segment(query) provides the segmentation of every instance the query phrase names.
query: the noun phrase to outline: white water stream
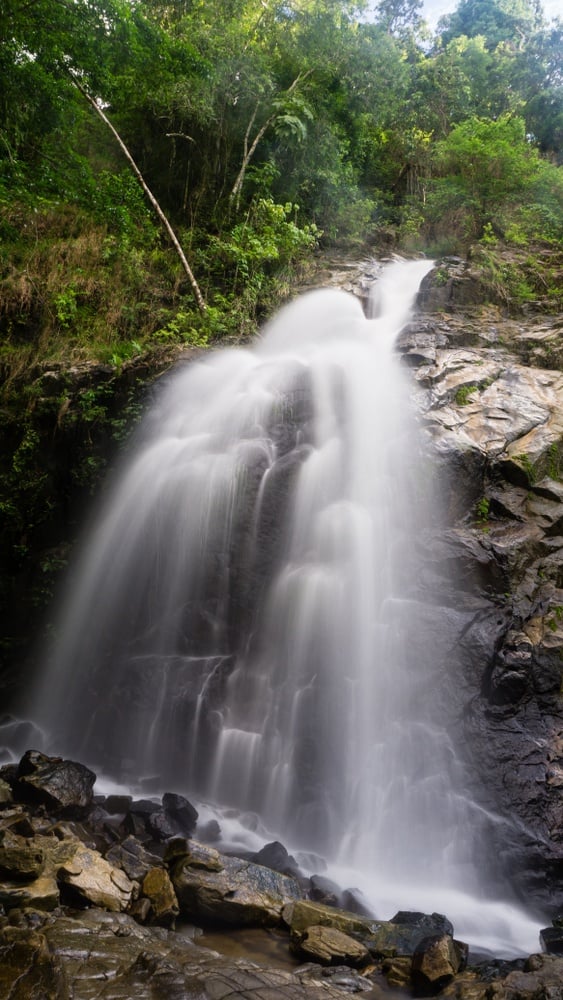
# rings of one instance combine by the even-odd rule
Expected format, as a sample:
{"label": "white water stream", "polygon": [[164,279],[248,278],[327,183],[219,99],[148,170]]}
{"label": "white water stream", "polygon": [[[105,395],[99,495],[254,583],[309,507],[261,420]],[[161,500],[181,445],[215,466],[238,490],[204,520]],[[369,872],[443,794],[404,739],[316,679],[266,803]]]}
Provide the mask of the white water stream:
{"label": "white water stream", "polygon": [[454,923],[457,936],[505,954],[537,950],[538,924],[511,905],[488,898],[479,870],[486,816],[468,797],[453,721],[444,716],[440,688],[445,680],[422,636],[433,595],[421,583],[417,540],[428,530],[430,467],[423,457],[409,401],[409,384],[392,348],[430,261],[392,264],[377,283],[371,320],[353,297],[337,291],[312,292],[282,310],[253,349],[222,350],[177,371],[156,400],[135,453],[107,501],[70,588],[63,627],[33,714],[53,736],[53,750],[72,754],[131,783],[150,775],[196,799],[252,816],[291,849],[316,852],[328,858],[333,872],[360,887],[383,919],[399,909],[442,910]]}

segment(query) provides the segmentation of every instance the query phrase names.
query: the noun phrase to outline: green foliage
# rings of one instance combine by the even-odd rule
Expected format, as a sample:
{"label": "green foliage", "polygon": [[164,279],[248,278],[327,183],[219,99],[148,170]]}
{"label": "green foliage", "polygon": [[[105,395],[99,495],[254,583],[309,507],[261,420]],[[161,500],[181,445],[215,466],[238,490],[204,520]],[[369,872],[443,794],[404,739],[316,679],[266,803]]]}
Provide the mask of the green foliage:
{"label": "green foliage", "polygon": [[494,49],[502,42],[521,43],[523,38],[530,35],[541,24],[537,5],[531,0],[461,0],[454,12],[442,19],[442,37],[444,41],[460,35],[476,36],[481,35],[485,37],[489,48]]}
{"label": "green foliage", "polygon": [[563,606],[559,605],[554,605],[552,609],[553,613],[553,617],[546,619],[547,626],[552,632],[556,632],[558,628],[563,621]]}
{"label": "green foliage", "polygon": [[537,182],[541,171],[538,152],[526,139],[524,122],[521,118],[505,115],[496,120],[472,117],[454,127],[447,137],[434,145],[434,166],[436,176],[428,202],[427,216],[429,221],[447,218],[451,227],[456,229],[461,239],[469,242],[485,235],[485,241],[490,240],[492,220],[518,212],[521,202]]}
{"label": "green foliage", "polygon": [[299,227],[296,221],[298,206],[289,203],[278,205],[270,198],[257,198],[252,203],[245,219],[223,235],[209,237],[204,257],[212,273],[228,282],[233,295],[245,293],[256,298],[266,283],[268,275],[279,269],[296,263],[317,245],[320,234],[314,223]]}
{"label": "green foliage", "polygon": [[456,392],[455,399],[456,404],[460,406],[467,405],[471,395],[478,391],[478,385],[463,385],[458,388]]}
{"label": "green foliage", "polygon": [[483,495],[475,504],[475,516],[478,523],[482,525],[488,523],[490,515],[490,499]]}
{"label": "green foliage", "polygon": [[[319,246],[330,242],[453,252],[478,242],[478,262],[502,301],[521,306],[541,296],[556,305],[555,278],[541,277],[530,263],[503,272],[494,254],[507,242],[524,250],[540,242],[555,246],[563,237],[561,151],[563,108],[558,62],[562,29],[544,24],[530,0],[462,0],[431,44],[420,20],[420,0],[380,0],[369,23],[351,6],[316,0],[296,5],[246,0],[172,4],[159,0],[77,0],[74,4],[6,0],[0,12],[0,287],[3,358],[12,370],[30,365],[35,357],[76,361],[93,355],[118,369],[151,345],[190,344],[201,347],[219,338],[245,337],[286,291],[289,282]],[[182,239],[210,308],[205,319],[194,314],[186,279],[158,227],[145,195],[110,134],[71,82],[68,67],[107,112]]]}
{"label": "green foliage", "polygon": [[558,444],[553,441],[548,450],[548,466],[547,473],[549,477],[556,480],[560,478],[561,472],[561,457]]}
{"label": "green foliage", "polygon": [[[158,329],[153,333],[152,338],[155,342],[162,344],[181,343],[192,346],[206,346],[208,342],[208,336],[206,332],[197,328],[198,317],[193,313],[180,311],[176,312],[172,318],[168,320],[165,326]],[[210,316],[208,315],[205,319],[208,325],[212,324],[213,308]]]}
{"label": "green foliage", "polygon": [[517,462],[525,473],[529,485],[532,486],[536,483],[536,470],[528,454],[526,453],[521,453],[513,457]]}

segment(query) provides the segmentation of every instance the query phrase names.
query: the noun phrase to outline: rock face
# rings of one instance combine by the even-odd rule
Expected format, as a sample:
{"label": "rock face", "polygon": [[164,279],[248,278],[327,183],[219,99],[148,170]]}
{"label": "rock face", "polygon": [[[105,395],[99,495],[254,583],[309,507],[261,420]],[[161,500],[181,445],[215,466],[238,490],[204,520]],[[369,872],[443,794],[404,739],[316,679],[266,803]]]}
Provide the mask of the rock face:
{"label": "rock face", "polygon": [[447,516],[448,529],[436,532],[425,548],[425,572],[441,592],[442,608],[424,641],[435,642],[440,665],[449,678],[442,696],[457,708],[462,729],[454,735],[458,747],[465,747],[472,792],[476,800],[501,818],[490,830],[491,879],[500,866],[527,903],[556,906],[563,888],[563,721],[561,694],[563,671],[563,380],[559,347],[561,316],[506,318],[497,307],[480,305],[478,276],[460,260],[444,262],[423,281],[420,300],[423,311],[400,336],[397,348],[412,371],[414,399],[426,431],[429,450],[440,466],[436,502]]}
{"label": "rock face", "polygon": [[215,1000],[229,996],[273,998],[282,997],[286,1000],[342,1000],[343,993],[319,975],[303,984],[297,976],[281,970],[268,970],[247,961],[234,962],[195,946],[187,939],[162,930],[158,935],[140,926],[127,914],[108,914],[99,910],[89,910],[79,920],[60,915],[47,920],[38,930],[9,925],[0,930],[0,996],[16,1000],[37,997],[43,1000],[60,1000],[71,996],[77,1000],[152,1000],[158,997],[170,997],[176,1000]]}

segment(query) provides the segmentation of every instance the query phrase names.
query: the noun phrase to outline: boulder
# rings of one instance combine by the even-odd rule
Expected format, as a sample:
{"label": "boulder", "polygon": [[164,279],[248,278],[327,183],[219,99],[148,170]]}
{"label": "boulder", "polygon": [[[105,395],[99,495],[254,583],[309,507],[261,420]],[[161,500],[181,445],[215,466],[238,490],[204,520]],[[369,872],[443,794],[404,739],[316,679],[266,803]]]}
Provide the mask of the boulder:
{"label": "boulder", "polygon": [[150,833],[156,842],[164,842],[176,836],[180,831],[179,825],[162,809],[150,813],[147,817],[147,829]]}
{"label": "boulder", "polygon": [[168,874],[163,867],[150,869],[144,877],[141,888],[143,896],[147,898],[151,905],[150,922],[165,927],[172,927],[180,911],[173,885]]}
{"label": "boulder", "polygon": [[134,886],[122,870],[113,866],[97,852],[79,844],[72,858],[59,868],[58,877],[59,881],[67,890],[71,889],[70,898],[88,904],[92,904],[113,912],[124,911],[131,902]]}
{"label": "boulder", "polygon": [[421,938],[433,934],[445,934],[453,937],[454,931],[454,927],[447,917],[442,914],[437,913],[427,914],[417,911],[398,911],[391,919],[391,923],[407,927],[420,932]]}
{"label": "boulder", "polygon": [[549,954],[563,955],[563,928],[559,926],[554,926],[540,930],[540,941],[543,951]]}
{"label": "boulder", "polygon": [[409,956],[399,956],[397,957],[385,959],[382,964],[382,971],[390,987],[399,988],[403,988],[409,985],[411,980],[412,958]]}
{"label": "boulder", "polygon": [[303,900],[290,903],[283,909],[283,919],[289,928],[293,937],[297,937],[310,927],[319,925],[336,929],[363,944],[376,960],[398,956],[412,956],[432,929],[436,934],[436,928],[451,925],[442,915],[407,914],[411,919],[406,919],[402,922],[396,919],[406,915],[397,914],[393,921],[379,921],[353,913],[334,909],[328,906],[308,900]]}
{"label": "boulder", "polygon": [[308,900],[297,900],[286,905],[283,910],[283,921],[290,928],[291,932],[298,934],[313,926],[322,926],[331,927],[360,940],[372,940],[386,924],[387,922],[377,921],[333,908],[324,904]]}
{"label": "boulder", "polygon": [[0,876],[17,881],[30,881],[36,879],[43,870],[45,861],[44,854],[41,848],[34,844],[32,840],[20,836],[8,830],[0,830]]}
{"label": "boulder", "polygon": [[0,778],[0,808],[8,804],[11,804],[13,800],[13,796],[11,788],[8,782]]}
{"label": "boulder", "polygon": [[128,795],[122,795],[115,794],[107,796],[103,801],[99,803],[110,815],[118,814],[123,815],[127,814],[130,810],[133,800],[132,796]]}
{"label": "boulder", "polygon": [[489,1000],[558,1000],[563,994],[563,958],[550,955],[531,955],[526,963],[524,970],[516,970],[510,973],[502,980],[493,984],[488,992]]}
{"label": "boulder", "polygon": [[45,803],[49,808],[67,812],[75,810],[84,811],[91,805],[93,795],[92,790],[97,776],[82,764],[56,757],[49,757],[37,751],[30,750],[21,759],[17,773],[16,796],[25,801]]}
{"label": "boulder", "polygon": [[221,838],[221,829],[217,820],[212,819],[202,824],[198,824],[196,832],[199,840],[200,840],[204,843],[210,844],[217,843]]}
{"label": "boulder", "polygon": [[260,851],[253,855],[252,860],[255,864],[262,865],[280,873],[294,877],[299,877],[301,873],[295,859],[288,854],[287,850],[281,843],[276,841],[265,845]]}
{"label": "boulder", "polygon": [[466,961],[467,951],[466,947],[460,946],[447,934],[428,936],[417,945],[412,960],[411,976],[415,994],[419,996],[431,996],[437,994],[449,984],[464,965]]}
{"label": "boulder", "polygon": [[326,965],[345,965],[355,967],[359,967],[368,963],[370,959],[370,953],[365,946],[353,938],[334,928],[320,925],[314,925],[301,932],[292,934],[291,941],[292,951],[299,957]]}
{"label": "boulder", "polygon": [[176,828],[175,833],[180,833],[189,836],[194,832],[197,824],[198,817],[198,813],[194,806],[182,795],[174,793],[164,793],[162,800],[162,806],[165,814]]}
{"label": "boulder", "polygon": [[172,864],[171,875],[182,914],[187,918],[231,925],[275,925],[281,923],[282,910],[290,901],[302,899],[302,891],[294,879],[253,863],[219,854],[215,849],[189,841],[189,853],[176,857]]}
{"label": "boulder", "polygon": [[310,896],[313,901],[321,903],[327,906],[337,907],[339,903],[341,892],[340,887],[330,879],[319,875],[313,875],[310,880]]}
{"label": "boulder", "polygon": [[107,861],[111,864],[122,869],[131,880],[141,881],[150,869],[163,864],[162,860],[156,855],[147,850],[143,844],[133,836],[128,836],[119,844],[114,845],[105,855]]}
{"label": "boulder", "polygon": [[0,883],[0,905],[8,911],[27,907],[43,911],[52,911],[59,905],[60,899],[59,887],[55,878],[50,874],[44,874],[30,882],[24,883],[13,881],[4,881]]}

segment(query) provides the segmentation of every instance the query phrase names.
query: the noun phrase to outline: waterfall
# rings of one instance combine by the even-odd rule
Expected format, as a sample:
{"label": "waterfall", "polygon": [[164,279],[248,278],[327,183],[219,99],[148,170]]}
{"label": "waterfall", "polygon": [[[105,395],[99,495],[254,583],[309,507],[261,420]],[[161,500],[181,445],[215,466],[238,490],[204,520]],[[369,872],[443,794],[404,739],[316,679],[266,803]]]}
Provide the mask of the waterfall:
{"label": "waterfall", "polygon": [[355,297],[333,289],[308,293],[281,310],[251,349],[223,349],[175,370],[160,393],[143,426],[137,445],[107,500],[70,585],[59,634],[34,713],[54,739],[53,747],[131,781],[150,775],[198,800],[258,815],[263,826],[292,848],[323,854],[333,863],[368,875],[378,894],[413,910],[423,897],[436,910],[436,892],[480,894],[475,858],[483,828],[478,807],[465,795],[464,767],[442,696],[445,664],[428,638],[428,621],[437,615],[435,598],[421,569],[420,541],[430,526],[432,476],[410,403],[410,384],[394,352],[395,338],[408,319],[418,287],[430,261],[391,264],[377,283],[368,319]]}

